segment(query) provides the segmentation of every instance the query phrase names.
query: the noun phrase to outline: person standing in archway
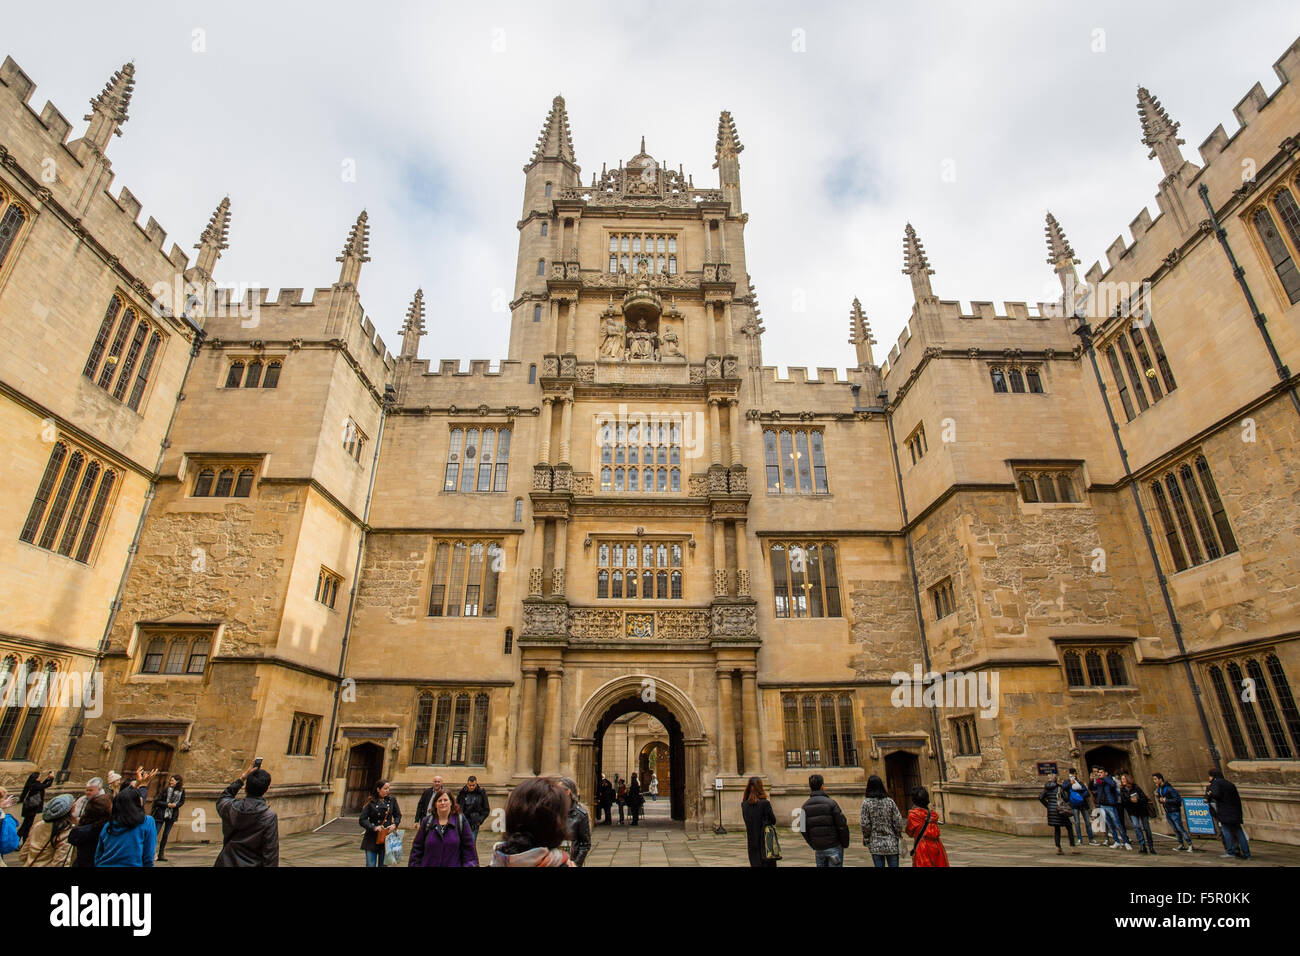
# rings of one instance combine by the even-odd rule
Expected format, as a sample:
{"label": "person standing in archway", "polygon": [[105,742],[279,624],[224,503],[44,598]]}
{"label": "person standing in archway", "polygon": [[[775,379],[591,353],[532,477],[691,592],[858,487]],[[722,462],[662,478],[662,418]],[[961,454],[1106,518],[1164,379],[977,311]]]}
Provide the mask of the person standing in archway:
{"label": "person standing in archway", "polygon": [[765,791],[760,776],[751,776],[748,781],[742,801],[742,817],[745,823],[748,858],[751,867],[777,867],[777,858],[767,859],[765,835],[767,826],[775,827],[776,821],[773,809]]}
{"label": "person standing in archway", "polygon": [[627,783],[616,775],[616,800],[619,811],[619,825],[624,825],[625,821],[625,809],[627,802],[628,790]]}
{"label": "person standing in archway", "polygon": [[598,825],[612,826],[611,811],[615,798],[615,792],[613,786],[606,775],[602,774],[597,793],[597,806],[599,813],[603,815],[603,820],[598,820]]}
{"label": "person standing in archway", "polygon": [[653,771],[651,771],[648,787],[648,791],[652,800],[657,802],[657,798],[659,790],[659,784],[657,774]]}
{"label": "person standing in archway", "polygon": [[644,800],[637,775],[633,773],[628,790],[627,800],[631,815],[631,826],[638,826]]}

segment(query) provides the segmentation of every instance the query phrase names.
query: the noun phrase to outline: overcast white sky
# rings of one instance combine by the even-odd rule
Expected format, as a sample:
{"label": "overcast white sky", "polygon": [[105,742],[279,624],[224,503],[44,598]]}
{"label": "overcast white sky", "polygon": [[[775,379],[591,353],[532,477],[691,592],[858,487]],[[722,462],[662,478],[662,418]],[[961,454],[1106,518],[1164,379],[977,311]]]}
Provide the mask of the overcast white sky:
{"label": "overcast white sky", "polygon": [[[732,110],[744,146],[741,167],[749,265],[763,311],[767,364],[845,367],[853,361],[846,316],[853,296],[860,296],[885,356],[911,311],[910,285],[900,271],[902,227],[912,221],[930,254],[935,292],[946,299],[1038,301],[1060,291],[1046,259],[1042,218],[1052,209],[1087,268],[1154,196],[1160,168],[1141,145],[1135,90],[1146,84],[1181,125],[1188,159],[1219,122],[1233,134],[1232,108],[1256,80],[1271,94],[1279,84],[1271,64],[1300,32],[1300,8],[1284,0],[1243,3],[902,4],[648,3],[276,4],[264,3],[62,3],[56,20],[37,3],[7,9],[3,47],[36,82],[35,109],[51,99],[81,133],[88,100],[126,59],[135,59],[137,84],[124,134],[109,147],[118,189],[125,183],[182,248],[191,247],[222,194],[232,196],[231,247],[216,268],[219,282],[325,288],[338,277],[335,259],[360,208],[369,209],[372,259],[360,278],[363,303],[392,351],[411,293],[423,285],[429,310],[423,358],[502,358],[509,320],[493,308],[494,292],[512,293],[523,172],[553,95],[565,95],[583,179],[636,153],[643,133],[650,154],[710,187],[718,112]],[[347,159],[356,160],[356,182],[341,176]]]}

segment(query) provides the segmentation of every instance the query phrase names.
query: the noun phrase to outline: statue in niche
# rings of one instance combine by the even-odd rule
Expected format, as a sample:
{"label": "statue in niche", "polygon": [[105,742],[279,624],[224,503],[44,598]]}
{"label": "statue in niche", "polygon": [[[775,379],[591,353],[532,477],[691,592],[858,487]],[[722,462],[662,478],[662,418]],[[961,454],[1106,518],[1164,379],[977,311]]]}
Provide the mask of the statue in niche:
{"label": "statue in niche", "polygon": [[647,330],[645,320],[639,319],[636,332],[630,333],[629,359],[653,360],[655,356],[655,334]]}
{"label": "statue in niche", "polygon": [[678,337],[671,327],[665,326],[659,335],[660,343],[660,358],[669,357],[682,357],[682,353]]}
{"label": "statue in niche", "polygon": [[611,315],[606,317],[602,325],[602,336],[599,353],[601,358],[619,360],[624,358],[626,327],[617,315]]}

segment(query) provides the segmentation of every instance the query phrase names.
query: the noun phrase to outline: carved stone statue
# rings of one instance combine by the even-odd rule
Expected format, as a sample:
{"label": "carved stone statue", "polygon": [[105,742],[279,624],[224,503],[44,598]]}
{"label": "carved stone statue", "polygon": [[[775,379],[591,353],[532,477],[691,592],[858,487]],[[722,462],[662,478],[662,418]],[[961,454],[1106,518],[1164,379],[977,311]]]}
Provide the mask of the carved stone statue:
{"label": "carved stone statue", "polygon": [[615,315],[608,315],[602,325],[602,338],[600,346],[600,357],[618,360],[623,358],[625,349],[624,340],[626,328],[623,322]]}
{"label": "carved stone statue", "polygon": [[660,333],[660,357],[680,357],[683,355],[677,334],[671,328],[665,325]]}
{"label": "carved stone statue", "polygon": [[637,330],[629,335],[630,344],[629,349],[629,358],[633,359],[654,360],[654,334],[646,329],[645,319],[639,319],[637,326]]}

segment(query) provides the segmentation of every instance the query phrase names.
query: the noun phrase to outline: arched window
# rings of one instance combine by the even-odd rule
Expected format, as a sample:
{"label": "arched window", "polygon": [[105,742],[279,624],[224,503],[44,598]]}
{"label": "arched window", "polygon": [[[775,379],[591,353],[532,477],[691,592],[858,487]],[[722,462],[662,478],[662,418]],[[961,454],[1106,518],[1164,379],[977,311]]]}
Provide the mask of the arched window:
{"label": "arched window", "polygon": [[448,565],[450,550],[449,544],[444,542],[436,546],[432,580],[429,611],[429,616],[439,617],[444,615]]}
{"label": "arched window", "polygon": [[262,388],[277,388],[282,367],[282,363],[278,361],[272,361],[267,366]]}
{"label": "arched window", "polygon": [[1275,227],[1273,219],[1266,207],[1261,206],[1254,215],[1254,225],[1263,243],[1267,254],[1289,300],[1293,304],[1300,300],[1300,276],[1289,250]]}
{"label": "arched window", "polygon": [[263,364],[258,360],[252,360],[247,367],[247,373],[244,382],[244,388],[256,388],[260,386]]}
{"label": "arched window", "polygon": [[[1242,708],[1242,714],[1253,754],[1256,759],[1267,759],[1269,755],[1263,731],[1256,713],[1252,706],[1245,704]],[[1230,684],[1239,693],[1247,687],[1241,667],[1236,661],[1230,661],[1227,666],[1227,672]]]}
{"label": "arched window", "polygon": [[1292,753],[1284,728],[1262,669],[1256,659],[1252,658],[1246,661],[1246,671],[1255,689],[1255,700],[1264,717],[1264,723],[1273,747],[1273,755],[1280,759],[1291,759]]}
{"label": "arched window", "polygon": [[601,468],[601,492],[608,492],[612,490],[612,480],[613,470],[608,466]]}
{"label": "arched window", "polygon": [[1071,478],[1068,474],[1063,473],[1058,475],[1057,482],[1060,502],[1076,503],[1078,499],[1074,492],[1073,482]]}
{"label": "arched window", "polygon": [[42,669],[39,663],[34,657],[27,662],[28,675],[39,672],[40,675],[34,685],[30,684],[26,699],[26,707],[19,730],[7,759],[17,761],[27,760],[50,695],[57,668],[53,661],[46,662]]}
{"label": "arched window", "polygon": [[148,642],[140,673],[151,674],[156,674],[161,672],[163,660],[166,653],[167,643],[163,637],[154,637]]}
{"label": "arched window", "polygon": [[202,674],[205,669],[210,649],[211,639],[206,636],[201,636],[194,639],[190,649],[186,667],[186,674]]}
{"label": "arched window", "polygon": [[668,275],[677,275],[677,257],[674,255],[668,257]]}
{"label": "arched window", "polygon": [[251,491],[254,478],[254,470],[245,468],[240,471],[235,486],[233,493],[234,497],[248,497]]}
{"label": "arched window", "polygon": [[511,429],[503,428],[497,431],[497,441],[495,474],[493,490],[497,492],[507,492],[509,459],[512,436]]}
{"label": "arched window", "polygon": [[133,410],[137,410],[143,397],[148,381],[161,341],[159,333],[155,332],[151,335],[128,401],[128,407]]}
{"label": "arched window", "polygon": [[169,644],[163,667],[163,674],[178,674],[183,673],[187,659],[189,642],[179,637],[173,637]]}
{"label": "arched window", "polygon": [[529,364],[528,384],[532,385],[536,383],[536,364]]}
{"label": "arched window", "polygon": [[209,468],[204,468],[198,473],[193,492],[193,497],[206,497],[211,495],[215,474],[213,469]]}
{"label": "arched window", "polygon": [[674,569],[671,573],[671,588],[670,597],[673,599],[681,599],[682,595],[682,572]]}
{"label": "arched window", "polygon": [[1244,736],[1237,718],[1233,701],[1233,695],[1227,687],[1221,669],[1217,666],[1211,666],[1209,670],[1210,679],[1220,710],[1220,715],[1227,731],[1234,759],[1249,759]]}
{"label": "arched window", "polygon": [[426,765],[430,762],[429,755],[429,748],[434,702],[433,694],[426,691],[418,694],[416,709],[416,716],[412,738],[412,748],[411,763],[417,765]]}
{"label": "arched window", "polygon": [[224,387],[229,388],[238,388],[241,384],[245,367],[243,361],[233,361],[229,367]]}
{"label": "arched window", "polygon": [[480,691],[473,699],[473,712],[470,733],[469,764],[479,766],[485,765],[486,757],[489,695]]}
{"label": "arched window", "polygon": [[540,233],[542,237],[546,237],[548,234],[548,222],[542,221],[540,225]]}
{"label": "arched window", "polygon": [[1079,655],[1073,651],[1067,651],[1064,656],[1064,661],[1068,687],[1082,687],[1087,685]]}
{"label": "arched window", "polygon": [[95,543],[116,478],[115,472],[107,469],[103,475],[86,523],[86,527],[74,559],[83,563],[88,563],[90,555]]}
{"label": "arched window", "polygon": [[120,364],[119,360],[126,345],[127,339],[135,325],[137,316],[135,310],[128,308],[125,312],[122,320],[113,339],[108,356],[102,368],[97,383],[98,387],[107,390]]}
{"label": "arched window", "polygon": [[609,572],[605,570],[600,570],[597,575],[597,598],[609,598]]}
{"label": "arched window", "polygon": [[455,491],[457,486],[464,433],[462,429],[456,428],[451,430],[447,462],[445,472],[444,491]]}
{"label": "arched window", "polygon": [[1040,501],[1052,503],[1057,501],[1056,489],[1053,476],[1047,473],[1038,474],[1037,482]]}
{"label": "arched window", "polygon": [[49,511],[43,531],[37,543],[42,549],[53,550],[53,544],[66,512],[84,462],[84,456],[79,450],[70,456]]}
{"label": "arched window", "polygon": [[623,585],[624,575],[622,571],[614,570],[611,576],[611,589],[610,596],[620,600],[623,596]]}
{"label": "arched window", "polygon": [[[639,470],[635,467],[631,467],[627,469],[627,489],[630,493],[639,491]],[[635,454],[635,447],[631,450]]]}
{"label": "arched window", "polygon": [[1107,653],[1106,658],[1110,681],[1113,686],[1126,686],[1128,682],[1124,663],[1122,655],[1117,650],[1112,650]]}
{"label": "arched window", "polygon": [[58,550],[61,555],[71,556],[74,545],[82,525],[94,486],[99,477],[100,463],[92,460],[83,476],[62,535]]}
{"label": "arched window", "polygon": [[540,323],[542,319],[542,309],[541,305],[535,305],[533,312],[533,323]]}
{"label": "arched window", "polygon": [[0,267],[2,267],[6,259],[15,239],[25,220],[25,212],[15,203],[10,203],[0,221]]}
{"label": "arched window", "polygon": [[214,493],[214,497],[229,497],[233,488],[234,478],[234,471],[231,469],[223,469],[219,474],[217,480]]}
{"label": "arched window", "polygon": [[656,492],[663,492],[667,491],[667,468],[658,468],[656,475]]}
{"label": "arched window", "polygon": [[102,321],[83,371],[84,376],[93,382],[100,363],[108,346],[114,326],[124,304],[119,296],[114,295],[111,299]]}
{"label": "arched window", "polygon": [[1030,368],[1026,370],[1026,376],[1029,392],[1039,394],[1043,393],[1043,389],[1041,379],[1038,371],[1034,368]]}
{"label": "arched window", "polygon": [[542,277],[545,273],[545,260],[539,258],[537,262],[537,275]]}
{"label": "arched window", "polygon": [[1106,677],[1102,662],[1101,654],[1095,650],[1089,650],[1085,656],[1086,665],[1090,686],[1106,686]]}
{"label": "arched window", "polygon": [[1024,393],[1026,389],[1020,369],[1014,367],[1009,370],[1009,378],[1011,389],[1013,393]]}
{"label": "arched window", "polygon": [[1018,479],[1022,500],[1027,503],[1033,503],[1039,500],[1034,478],[1032,474],[1021,474]]}
{"label": "arched window", "polygon": [[521,522],[523,517],[523,498],[515,498],[513,521],[517,523]]}
{"label": "arched window", "polygon": [[679,492],[681,489],[681,476],[679,468],[674,467],[670,471],[670,490],[674,492]]}
{"label": "arched window", "polygon": [[1272,681],[1282,715],[1291,735],[1292,741],[1298,751],[1300,751],[1300,715],[1286,675],[1276,654],[1269,654],[1265,660],[1265,666]]}

